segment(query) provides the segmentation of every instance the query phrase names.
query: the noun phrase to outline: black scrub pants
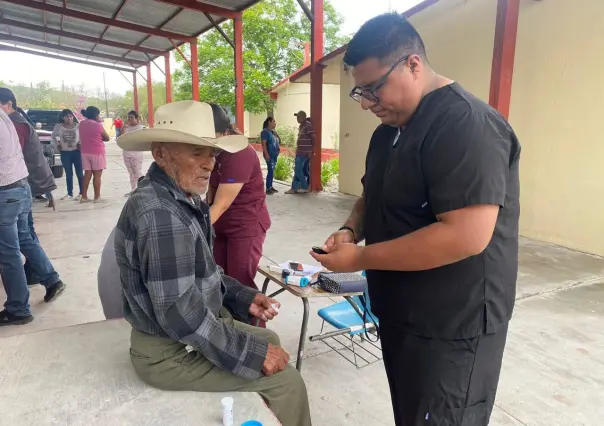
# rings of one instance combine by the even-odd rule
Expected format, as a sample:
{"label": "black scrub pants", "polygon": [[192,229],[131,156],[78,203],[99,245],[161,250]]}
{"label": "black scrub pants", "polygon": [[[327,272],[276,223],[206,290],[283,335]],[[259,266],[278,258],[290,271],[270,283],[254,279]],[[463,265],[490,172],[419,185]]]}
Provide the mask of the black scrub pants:
{"label": "black scrub pants", "polygon": [[507,332],[507,324],[494,334],[484,334],[474,338],[458,340],[441,340],[422,337],[406,333],[397,328],[381,323],[380,329],[384,363],[390,386],[396,426],[484,426],[488,425],[494,402],[499,378]]}

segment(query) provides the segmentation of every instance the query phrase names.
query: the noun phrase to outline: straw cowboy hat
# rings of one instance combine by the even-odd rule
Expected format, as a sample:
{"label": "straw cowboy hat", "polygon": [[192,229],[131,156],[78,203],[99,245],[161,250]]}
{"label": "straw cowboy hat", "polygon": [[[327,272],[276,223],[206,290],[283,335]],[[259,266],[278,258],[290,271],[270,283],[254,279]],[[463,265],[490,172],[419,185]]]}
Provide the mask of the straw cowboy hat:
{"label": "straw cowboy hat", "polygon": [[152,142],[181,143],[212,147],[232,153],[240,151],[247,147],[248,139],[243,135],[230,135],[216,138],[212,107],[207,103],[187,100],[166,104],[158,108],[155,114],[155,123],[153,128],[148,128],[124,134],[117,139],[118,146],[126,151],[150,151]]}

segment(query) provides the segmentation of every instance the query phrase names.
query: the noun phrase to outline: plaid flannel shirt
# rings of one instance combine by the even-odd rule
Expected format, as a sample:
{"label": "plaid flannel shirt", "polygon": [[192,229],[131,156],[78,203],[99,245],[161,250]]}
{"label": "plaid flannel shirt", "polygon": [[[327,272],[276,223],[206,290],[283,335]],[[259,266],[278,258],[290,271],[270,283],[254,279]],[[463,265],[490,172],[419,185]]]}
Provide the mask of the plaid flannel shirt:
{"label": "plaid flannel shirt", "polygon": [[212,252],[212,230],[209,219],[209,207],[197,198],[192,202],[154,162],[145,178],[126,203],[119,219],[115,236],[116,256],[120,271],[124,300],[125,317],[133,328],[145,333],[169,338],[192,347],[217,366],[244,378],[253,379],[259,378],[268,347],[266,340],[226,325],[218,314],[223,306],[229,309],[236,319],[249,319],[249,308],[257,292],[224,275],[223,270],[215,263]]}

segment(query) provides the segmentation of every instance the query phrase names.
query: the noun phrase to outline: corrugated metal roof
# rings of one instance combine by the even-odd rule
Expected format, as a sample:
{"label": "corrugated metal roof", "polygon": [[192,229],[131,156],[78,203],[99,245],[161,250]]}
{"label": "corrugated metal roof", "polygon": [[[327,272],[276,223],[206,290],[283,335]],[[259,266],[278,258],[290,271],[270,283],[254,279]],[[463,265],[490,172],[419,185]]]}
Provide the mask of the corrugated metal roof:
{"label": "corrugated metal roof", "polygon": [[234,14],[244,10],[261,0],[31,0],[0,0],[0,44],[62,54],[71,57],[87,59],[110,66],[130,68],[136,67],[173,49],[173,41],[179,44],[212,28],[212,24],[205,14],[210,15],[218,24]]}

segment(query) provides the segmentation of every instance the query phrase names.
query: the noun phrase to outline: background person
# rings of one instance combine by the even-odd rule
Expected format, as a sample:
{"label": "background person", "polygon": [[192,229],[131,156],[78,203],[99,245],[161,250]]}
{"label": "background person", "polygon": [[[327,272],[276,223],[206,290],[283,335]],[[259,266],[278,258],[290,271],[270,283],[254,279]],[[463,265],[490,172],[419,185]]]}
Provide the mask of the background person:
{"label": "background person", "polygon": [[[376,17],[364,24],[347,46],[343,61],[351,67],[355,85],[350,96],[372,112],[383,122],[372,135],[367,154],[362,198],[357,201],[349,219],[325,244],[326,255],[310,254],[327,268],[338,272],[366,270],[372,309],[379,318],[384,364],[389,382],[396,424],[401,426],[425,424],[483,426],[488,424],[495,399],[509,322],[514,305],[518,267],[519,178],[520,144],[509,124],[498,112],[451,80],[436,73],[429,64],[421,36],[403,16],[393,13]],[[365,248],[354,244],[365,239]]]}
{"label": "background person", "polygon": [[[44,154],[43,147],[39,140],[35,130],[24,117],[22,110],[18,107],[16,98],[12,91],[6,88],[0,88],[0,106],[9,116],[16,130],[29,175],[28,180],[31,192],[33,197],[45,197],[48,202],[48,207],[54,207],[54,202],[52,196],[52,192],[57,188],[52,171]],[[33,224],[33,215],[31,221]]]}
{"label": "background person", "polygon": [[[210,205],[210,218],[216,234],[213,253],[217,264],[223,268],[226,274],[236,279],[242,284],[257,290],[254,280],[262,253],[262,248],[271,222],[267,207],[262,173],[259,158],[252,146],[248,144],[243,150],[233,153],[222,151],[217,155],[215,166],[211,174],[207,200]],[[229,117],[222,107],[212,103],[215,130],[219,136],[228,134],[231,128]]]}
{"label": "background person", "polygon": [[[131,191],[124,195],[128,196],[136,189],[138,180],[142,176],[143,152],[123,151],[123,160],[130,177]],[[139,123],[139,114],[133,110],[128,113],[127,123],[124,129],[124,134],[134,131],[142,130],[145,127]]]}
{"label": "background person", "polygon": [[112,128],[115,128],[116,139],[122,134],[122,130],[124,127],[124,123],[118,115],[113,121],[112,124]]}
{"label": "background person", "polygon": [[275,131],[276,127],[276,120],[272,117],[268,117],[263,124],[263,129],[261,133],[261,142],[263,150],[263,156],[267,165],[266,188],[266,194],[271,195],[278,192],[273,186],[274,173],[274,169],[276,165],[280,151],[280,139]]}
{"label": "background person", "polygon": [[25,256],[33,274],[40,278],[40,282],[46,287],[45,303],[53,301],[64,291],[65,285],[60,279],[34,234],[30,230],[28,221],[31,216],[32,202],[32,195],[27,179],[28,171],[15,127],[5,111],[6,104],[0,104],[0,127],[0,273],[7,297],[4,308],[0,313],[0,326],[19,325],[30,323],[33,319],[29,304],[29,292],[27,279],[21,256]]}
{"label": "background person", "polygon": [[298,123],[300,124],[297,140],[296,154],[293,179],[291,189],[286,192],[286,194],[308,193],[309,181],[308,171],[313,148],[316,144],[316,135],[313,127],[311,123],[307,118],[307,114],[303,111],[299,111],[298,113],[294,114],[297,118]]}
{"label": "background person", "polygon": [[[58,123],[54,128],[52,134],[52,139],[60,153],[61,161],[65,171],[67,191],[67,194],[60,199],[70,199],[77,201],[81,199],[83,179],[83,172],[80,141],[78,125],[75,121],[73,112],[69,109],[65,109],[58,115]],[[74,169],[77,177],[79,189],[78,195],[74,197],[73,192],[73,175]]]}
{"label": "background person", "polygon": [[94,196],[94,202],[99,202],[101,194],[101,181],[102,173],[107,164],[105,142],[109,141],[110,137],[104,129],[100,115],[100,110],[96,107],[90,106],[80,112],[86,119],[79,124],[79,130],[81,145],[81,152],[83,168],[85,172],[84,176],[81,202],[88,202],[88,190],[91,179],[93,180]]}

